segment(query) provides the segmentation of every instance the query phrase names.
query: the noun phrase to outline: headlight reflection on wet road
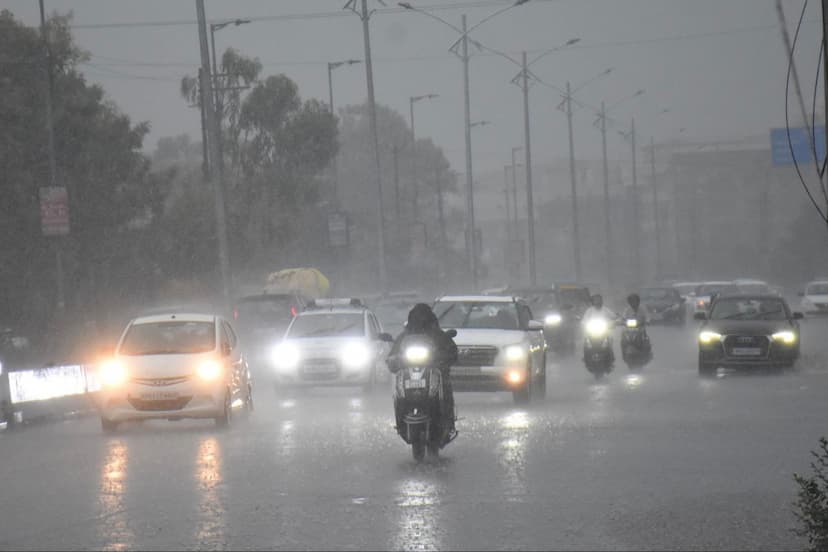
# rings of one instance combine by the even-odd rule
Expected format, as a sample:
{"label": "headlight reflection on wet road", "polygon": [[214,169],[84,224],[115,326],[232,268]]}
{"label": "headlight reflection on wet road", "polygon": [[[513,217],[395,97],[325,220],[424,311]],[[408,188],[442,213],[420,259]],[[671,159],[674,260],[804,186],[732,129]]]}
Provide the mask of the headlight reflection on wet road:
{"label": "headlight reflection on wet road", "polygon": [[199,446],[196,459],[196,483],[198,495],[198,521],[196,525],[195,539],[200,548],[220,548],[226,544],[224,523],[227,516],[220,490],[223,483],[221,447],[215,437],[209,437],[202,440]]}
{"label": "headlight reflection on wet road", "polygon": [[498,462],[504,472],[504,484],[507,500],[511,502],[523,502],[528,492],[526,477],[526,452],[531,421],[529,415],[524,411],[515,411],[501,418],[499,422],[501,438],[498,448]]}
{"label": "headlight reflection on wet road", "polygon": [[102,467],[100,493],[102,524],[99,525],[99,541],[104,544],[103,549],[119,551],[134,548],[135,537],[127,522],[127,516],[124,499],[126,488],[125,482],[128,464],[128,448],[125,443],[119,440],[111,440],[108,444],[105,458]]}
{"label": "headlight reflection on wet road", "polygon": [[438,513],[440,503],[437,486],[432,482],[415,479],[407,479],[400,484],[397,502],[400,512],[398,531],[389,548],[399,550],[438,550],[442,548],[439,536],[441,529],[441,522]]}

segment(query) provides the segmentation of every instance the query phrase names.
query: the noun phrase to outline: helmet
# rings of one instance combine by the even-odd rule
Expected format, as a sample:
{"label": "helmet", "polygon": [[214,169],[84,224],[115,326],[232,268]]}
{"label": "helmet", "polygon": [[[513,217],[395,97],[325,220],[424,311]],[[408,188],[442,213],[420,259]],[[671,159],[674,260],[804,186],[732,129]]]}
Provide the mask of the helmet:
{"label": "helmet", "polygon": [[591,296],[591,304],[596,308],[602,308],[603,306],[603,298],[600,294],[596,294]]}
{"label": "helmet", "polygon": [[627,302],[633,309],[637,310],[640,306],[641,300],[639,295],[635,293],[631,293],[627,298]]}
{"label": "helmet", "polygon": [[426,304],[420,303],[414,306],[409,313],[406,325],[406,331],[413,333],[424,333],[439,325],[437,318],[430,307]]}

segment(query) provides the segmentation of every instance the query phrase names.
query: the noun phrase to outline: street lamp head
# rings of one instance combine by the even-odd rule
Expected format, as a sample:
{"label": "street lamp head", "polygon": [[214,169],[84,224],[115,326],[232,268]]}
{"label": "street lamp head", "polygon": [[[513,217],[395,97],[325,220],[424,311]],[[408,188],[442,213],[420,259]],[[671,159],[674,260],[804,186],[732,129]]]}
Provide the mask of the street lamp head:
{"label": "street lamp head", "polygon": [[362,60],[358,59],[351,59],[346,62],[349,65],[358,64],[362,62]]}
{"label": "street lamp head", "polygon": [[613,67],[609,67],[601,74],[605,75],[610,74],[614,69]]}
{"label": "street lamp head", "polygon": [[566,46],[570,46],[580,42],[581,39],[579,38],[571,38],[573,39],[569,39],[564,45]]}
{"label": "street lamp head", "polygon": [[520,6],[529,2],[531,0],[516,0],[513,5],[515,7]]}
{"label": "street lamp head", "polygon": [[235,26],[237,26],[250,23],[252,21],[248,19],[236,19],[234,22]]}
{"label": "street lamp head", "polygon": [[410,3],[406,2],[398,2],[398,5],[403,8],[409,10],[414,10],[414,8]]}
{"label": "street lamp head", "polygon": [[645,92],[645,90],[643,89],[639,89],[634,95],[634,97],[640,96],[644,94]]}

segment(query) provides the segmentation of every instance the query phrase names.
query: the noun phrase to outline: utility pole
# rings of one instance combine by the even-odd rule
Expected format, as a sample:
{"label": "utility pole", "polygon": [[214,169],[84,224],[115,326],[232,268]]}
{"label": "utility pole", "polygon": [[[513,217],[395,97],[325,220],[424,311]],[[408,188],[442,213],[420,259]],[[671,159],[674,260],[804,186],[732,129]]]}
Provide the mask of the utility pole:
{"label": "utility pole", "polygon": [[400,191],[399,184],[399,175],[398,160],[399,148],[395,143],[392,147],[393,163],[394,179],[395,201],[395,211],[397,234],[397,239],[400,240],[402,236],[401,221]]}
{"label": "utility pole", "polygon": [[370,129],[371,129],[375,168],[375,184],[377,192],[377,230],[378,234],[379,256],[378,262],[380,286],[380,291],[384,293],[387,291],[386,249],[383,194],[381,171],[381,165],[374,90],[369,24],[370,14],[366,0],[361,0],[361,11],[356,10],[356,0],[350,0],[346,5],[346,9],[351,9],[360,17],[363,27],[368,104]]}
{"label": "utility pole", "polygon": [[466,14],[462,14],[462,50],[463,76],[465,135],[466,193],[467,213],[467,223],[466,239],[473,289],[477,290],[478,286],[477,261],[476,249],[473,186],[471,141],[470,96],[469,85],[469,60],[467,26]]}
{"label": "utility pole", "polygon": [[651,160],[651,171],[654,225],[655,239],[655,276],[656,280],[660,279],[662,274],[661,243],[661,236],[659,210],[658,187],[656,179],[655,160],[655,151],[654,138],[651,136]]}
{"label": "utility pole", "polygon": [[438,213],[438,220],[440,236],[440,256],[441,264],[440,273],[441,277],[445,273],[447,253],[447,238],[444,213],[443,188],[439,164],[435,168],[435,185],[437,193]]}
{"label": "utility pole", "polygon": [[202,166],[203,177],[205,181],[209,181],[210,177],[209,156],[209,147],[207,129],[207,124],[205,102],[203,98],[203,91],[200,84],[203,82],[202,75],[203,69],[199,66],[198,73],[198,100],[200,112],[202,139],[202,151],[203,155]]}
{"label": "utility pole", "polygon": [[605,104],[602,100],[601,106],[600,121],[600,129],[602,136],[603,176],[603,203],[605,234],[605,243],[606,275],[608,288],[611,288],[613,282],[612,267],[612,238],[610,208],[609,179],[609,174],[607,152],[606,125],[606,111]]}
{"label": "utility pole", "polygon": [[506,225],[507,247],[512,238],[511,202],[509,183],[509,172],[512,166],[508,165],[504,165],[504,180],[503,187],[505,203],[506,217]]}
{"label": "utility pole", "polygon": [[215,201],[216,229],[218,241],[218,256],[222,285],[222,296],[225,308],[229,305],[231,286],[231,276],[230,272],[223,184],[223,176],[221,171],[219,135],[217,115],[213,101],[213,89],[204,5],[204,0],[196,0],[201,60],[202,64],[201,79],[201,100],[205,102],[211,157],[216,163],[216,170],[212,177]]}
{"label": "utility pole", "polygon": [[[45,15],[44,0],[39,0],[41,30],[41,38],[43,42],[45,63],[44,68],[47,79],[46,110],[47,120],[48,153],[50,177],[50,186],[54,188],[59,187],[57,171],[56,149],[54,132],[53,109],[54,78],[52,68],[51,48],[47,36]],[[57,310],[62,312],[65,307],[65,295],[63,265],[63,258],[61,245],[58,241],[60,237],[56,237],[54,242],[55,256],[56,298]]]}
{"label": "utility pole", "polygon": [[513,147],[511,151],[512,189],[513,199],[512,203],[513,209],[513,218],[514,228],[513,232],[515,239],[519,239],[519,226],[517,192],[516,170],[517,166],[514,154],[524,148],[520,147]]}
{"label": "utility pole", "polygon": [[[361,60],[353,59],[347,60],[327,63],[329,92],[329,106],[330,112],[334,117],[335,115],[332,74],[334,70],[344,65],[353,65],[361,62]],[[338,178],[337,155],[333,155],[331,161],[332,185],[332,191],[334,198],[334,202],[337,208],[339,207],[338,186]]]}
{"label": "utility pole", "polygon": [[409,98],[410,108],[410,121],[412,137],[412,208],[412,218],[415,223],[419,218],[419,188],[416,175],[417,163],[417,155],[416,138],[414,118],[414,104],[416,100],[414,96]]}
{"label": "utility pole", "polygon": [[636,139],[635,120],[633,116],[631,124],[632,162],[632,192],[633,200],[632,204],[633,212],[633,231],[634,265],[634,277],[636,286],[641,283],[641,254],[639,240],[639,230],[638,197],[636,155]]}
{"label": "utility pole", "polygon": [[537,282],[536,265],[533,190],[532,185],[531,144],[529,110],[529,74],[527,66],[527,55],[525,51],[522,52],[522,66],[521,83],[523,95],[524,127],[525,172],[526,184],[528,231],[529,267],[531,285],[535,286]]}
{"label": "utility pole", "polygon": [[571,194],[572,213],[573,253],[575,277],[575,281],[580,282],[582,278],[581,265],[581,256],[579,234],[578,205],[577,200],[576,175],[573,129],[572,98],[571,84],[567,80],[566,89],[566,109],[568,124],[568,130],[570,166]]}

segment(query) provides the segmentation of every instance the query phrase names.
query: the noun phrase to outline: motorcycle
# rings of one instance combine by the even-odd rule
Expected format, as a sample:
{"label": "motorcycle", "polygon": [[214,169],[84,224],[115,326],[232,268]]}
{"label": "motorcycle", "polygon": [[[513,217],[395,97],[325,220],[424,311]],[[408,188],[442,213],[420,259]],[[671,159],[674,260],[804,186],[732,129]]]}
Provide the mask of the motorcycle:
{"label": "motorcycle", "polygon": [[621,347],[623,360],[631,371],[641,368],[652,360],[652,347],[648,336],[642,323],[638,320],[634,318],[628,318],[623,322],[624,326],[621,338]]}
{"label": "motorcycle", "polygon": [[611,332],[612,326],[611,322],[602,317],[596,317],[584,321],[584,362],[588,371],[598,379],[611,372],[614,364],[614,357]]}
{"label": "motorcycle", "polygon": [[[456,437],[457,433],[451,431],[450,420],[454,419],[455,412],[445,412],[447,408],[443,393],[444,389],[440,367],[436,364],[434,344],[426,336],[412,335],[404,338],[400,345],[400,358],[395,360],[399,367],[397,371],[393,397],[398,434],[406,443],[411,445],[413,458],[418,461],[422,460],[426,453],[433,458]],[[452,338],[456,336],[456,330],[447,330],[447,335]]]}

